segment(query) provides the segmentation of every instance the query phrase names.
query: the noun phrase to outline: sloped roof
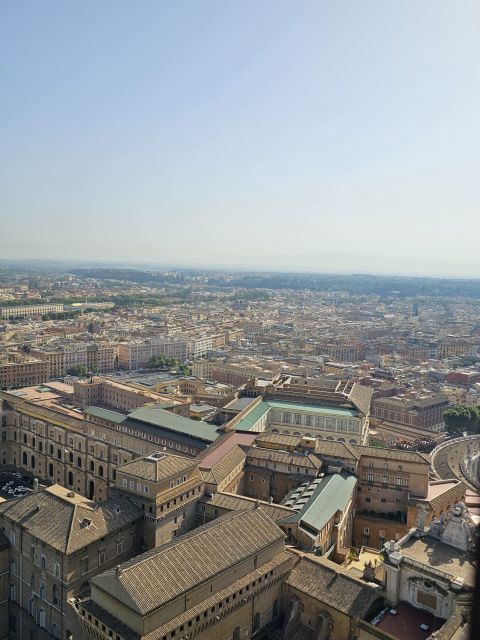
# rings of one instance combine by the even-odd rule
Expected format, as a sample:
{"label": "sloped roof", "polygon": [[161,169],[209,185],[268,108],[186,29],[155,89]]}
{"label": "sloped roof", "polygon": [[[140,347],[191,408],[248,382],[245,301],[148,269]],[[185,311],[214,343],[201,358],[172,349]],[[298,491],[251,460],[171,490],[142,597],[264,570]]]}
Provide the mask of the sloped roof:
{"label": "sloped roof", "polygon": [[309,467],[316,470],[320,469],[322,465],[322,461],[312,453],[308,453],[306,454],[282,451],[269,448],[251,447],[246,450],[247,457],[259,460],[264,460],[286,464],[294,466],[298,466]]}
{"label": "sloped roof", "polygon": [[159,427],[166,430],[176,432],[201,440],[208,442],[214,442],[220,435],[217,426],[201,421],[192,420],[165,410],[156,405],[151,406],[145,405],[130,412],[127,418],[123,423],[133,427],[135,422],[141,422],[155,427]]}
{"label": "sloped roof", "polygon": [[388,457],[389,459],[407,462],[414,462],[426,464],[430,465],[430,455],[416,451],[407,451],[399,449],[376,447],[365,445],[348,445],[353,449],[357,451],[361,456],[377,457],[381,458]]}
{"label": "sloped roof", "polygon": [[175,455],[161,453],[157,459],[156,454],[136,459],[126,463],[117,467],[117,471],[123,473],[146,480],[153,482],[160,482],[186,470],[190,469],[197,465],[192,459]]}
{"label": "sloped roof", "polygon": [[[295,510],[295,503],[312,490],[314,491],[305,504],[300,510],[281,521],[282,524],[297,522],[304,523],[317,531],[321,530],[333,517],[337,511],[345,511],[352,497],[357,481],[356,476],[345,473],[335,473],[316,481],[305,488],[291,506]],[[291,493],[282,503],[290,506]]]}
{"label": "sloped roof", "polygon": [[202,474],[206,482],[217,484],[221,483],[233,470],[245,461],[246,455],[240,446],[236,445],[229,451],[209,469],[202,469]]}
{"label": "sloped roof", "polygon": [[303,557],[291,572],[286,581],[287,585],[300,591],[335,609],[352,617],[365,617],[371,605],[381,595],[381,590],[375,585],[363,581],[352,576],[347,569],[324,558]]}
{"label": "sloped roof", "polygon": [[185,593],[277,541],[284,539],[284,532],[260,509],[253,510],[228,514],[174,540],[121,565],[118,569],[109,570],[91,579],[93,585],[107,592],[133,610],[144,616],[180,595]]}
{"label": "sloped roof", "polygon": [[31,493],[23,497],[11,500],[0,505],[0,515],[10,519],[27,530],[31,535],[55,549],[67,554],[74,553],[101,538],[138,519],[142,513],[131,502],[123,498],[114,498],[98,504],[75,494],[75,498],[69,499],[67,490],[59,485],[54,485],[44,490]]}
{"label": "sloped roof", "polygon": [[292,509],[282,505],[267,502],[236,494],[224,492],[217,492],[210,498],[203,498],[201,502],[212,506],[231,511],[243,511],[247,509],[253,509],[257,507],[265,511],[268,516],[277,522],[285,517],[294,513]]}

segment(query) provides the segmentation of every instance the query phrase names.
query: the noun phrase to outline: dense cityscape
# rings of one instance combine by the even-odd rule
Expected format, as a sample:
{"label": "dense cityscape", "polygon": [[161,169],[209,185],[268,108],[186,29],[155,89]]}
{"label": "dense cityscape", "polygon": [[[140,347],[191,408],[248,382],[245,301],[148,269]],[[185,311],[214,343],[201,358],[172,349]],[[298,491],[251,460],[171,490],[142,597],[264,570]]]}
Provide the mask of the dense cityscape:
{"label": "dense cityscape", "polygon": [[0,638],[155,640],[224,638],[410,640],[467,638],[474,583],[474,552],[480,515],[480,341],[478,281],[222,271],[4,262],[0,269],[1,547]]}

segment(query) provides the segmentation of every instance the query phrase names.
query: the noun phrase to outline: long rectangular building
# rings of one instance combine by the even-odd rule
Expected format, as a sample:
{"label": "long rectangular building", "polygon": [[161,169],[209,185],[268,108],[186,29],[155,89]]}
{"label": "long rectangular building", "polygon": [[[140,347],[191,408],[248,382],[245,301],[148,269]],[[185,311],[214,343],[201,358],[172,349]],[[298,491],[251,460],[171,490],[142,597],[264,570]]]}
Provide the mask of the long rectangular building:
{"label": "long rectangular building", "polygon": [[157,640],[192,637],[200,639],[231,638],[237,640],[251,636],[280,615],[282,583],[292,564],[292,557],[284,551],[284,533],[260,508],[241,512],[233,512],[184,535],[177,540],[161,546],[92,579],[90,597],[76,605],[86,638],[128,640]]}

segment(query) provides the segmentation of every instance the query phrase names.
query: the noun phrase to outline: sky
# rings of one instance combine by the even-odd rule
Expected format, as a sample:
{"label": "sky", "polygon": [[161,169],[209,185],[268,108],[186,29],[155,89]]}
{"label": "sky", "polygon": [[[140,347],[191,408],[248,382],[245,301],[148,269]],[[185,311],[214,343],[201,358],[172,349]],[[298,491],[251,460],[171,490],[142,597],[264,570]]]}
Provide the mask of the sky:
{"label": "sky", "polygon": [[178,265],[480,277],[480,5],[477,0],[207,0],[100,0],[2,0],[0,7],[0,259],[21,258],[134,261]]}

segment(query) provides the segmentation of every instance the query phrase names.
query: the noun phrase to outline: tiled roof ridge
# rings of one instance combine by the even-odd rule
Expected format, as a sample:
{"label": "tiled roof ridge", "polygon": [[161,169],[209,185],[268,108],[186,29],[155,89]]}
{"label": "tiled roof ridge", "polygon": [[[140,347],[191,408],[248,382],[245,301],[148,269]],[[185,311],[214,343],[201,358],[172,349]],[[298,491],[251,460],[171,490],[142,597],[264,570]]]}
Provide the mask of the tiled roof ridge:
{"label": "tiled roof ridge", "polygon": [[219,527],[225,522],[234,518],[251,513],[252,510],[240,510],[238,511],[233,511],[220,517],[193,530],[184,534],[180,537],[165,544],[155,548],[145,554],[143,558],[139,559],[132,559],[127,566],[122,567],[122,575],[148,561],[153,557],[157,557],[166,552],[170,549],[183,543],[192,538],[203,535],[208,531]]}
{"label": "tiled roof ridge", "polygon": [[305,560],[314,565],[318,565],[324,568],[332,575],[335,580],[341,577],[346,578],[353,583],[364,586],[368,586],[368,583],[352,574],[349,570],[341,565],[338,565],[332,561],[326,558],[314,558],[306,554],[300,560]]}
{"label": "tiled roof ridge", "polygon": [[76,509],[78,505],[74,504],[72,509],[70,515],[69,523],[67,529],[66,542],[65,549],[65,553],[69,553],[71,542],[73,545],[72,534],[72,529],[76,513]]}

